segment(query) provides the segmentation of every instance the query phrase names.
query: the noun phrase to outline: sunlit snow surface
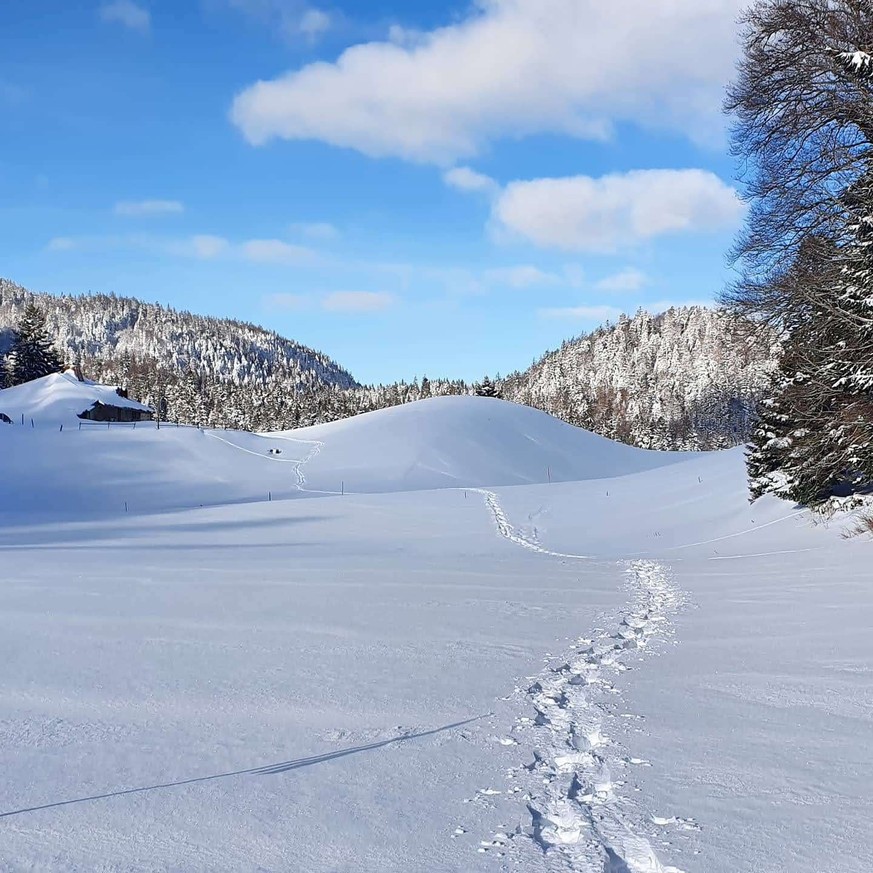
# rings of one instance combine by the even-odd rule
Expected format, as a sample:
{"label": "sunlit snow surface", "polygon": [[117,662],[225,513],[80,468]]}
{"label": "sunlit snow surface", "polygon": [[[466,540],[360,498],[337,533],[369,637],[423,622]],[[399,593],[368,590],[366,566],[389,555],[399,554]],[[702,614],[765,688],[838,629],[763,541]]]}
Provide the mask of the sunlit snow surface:
{"label": "sunlit snow surface", "polygon": [[484,399],[450,397],[274,438],[187,428],[0,427],[0,664],[0,870],[371,871],[577,870],[616,873],[695,873],[868,871],[873,853],[873,602],[869,542],[844,540],[782,502],[746,503],[742,451],[685,456],[642,453],[592,436],[522,407]]}

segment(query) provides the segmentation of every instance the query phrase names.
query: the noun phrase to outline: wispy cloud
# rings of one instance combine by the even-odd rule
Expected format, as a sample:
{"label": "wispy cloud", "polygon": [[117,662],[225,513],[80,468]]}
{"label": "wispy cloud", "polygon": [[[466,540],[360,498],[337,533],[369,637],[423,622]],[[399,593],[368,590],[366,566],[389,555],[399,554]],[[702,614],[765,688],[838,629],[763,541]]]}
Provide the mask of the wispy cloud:
{"label": "wispy cloud", "polygon": [[191,257],[201,260],[212,260],[217,258],[231,250],[231,243],[224,237],[208,234],[197,234],[183,240],[171,241],[163,247],[169,254],[185,257]]}
{"label": "wispy cloud", "polygon": [[245,259],[257,263],[271,264],[296,265],[313,260],[315,253],[312,249],[302,246],[294,245],[278,239],[254,239],[244,242],[239,246],[239,250]]}
{"label": "wispy cloud", "polygon": [[292,266],[315,262],[318,256],[316,251],[306,247],[293,245],[278,239],[254,239],[235,242],[219,235],[209,234],[196,234],[184,237],[166,237],[147,234],[127,234],[83,237],[54,237],[46,246],[47,250],[57,252],[77,250],[94,252],[123,249],[146,251],[157,255],[204,260],[213,260],[224,258],[247,261],[256,264]]}
{"label": "wispy cloud", "polygon": [[62,251],[74,251],[77,247],[77,240],[71,237],[54,237],[46,245],[47,250],[59,252]]}
{"label": "wispy cloud", "polygon": [[300,32],[310,39],[315,39],[330,30],[332,23],[332,19],[330,15],[321,9],[311,8],[305,11],[301,16],[297,25]]}
{"label": "wispy cloud", "polygon": [[336,27],[343,17],[338,13],[331,13],[316,6],[310,6],[303,0],[211,0],[213,5],[224,5],[236,10],[267,26],[275,33],[279,34],[287,41],[294,42],[303,39],[314,42]]}
{"label": "wispy cloud", "polygon": [[100,6],[99,11],[100,18],[106,22],[119,24],[129,29],[143,33],[147,33],[150,29],[151,23],[151,16],[148,9],[130,0],[115,0]]}
{"label": "wispy cloud", "polygon": [[496,194],[501,186],[492,178],[465,166],[459,166],[446,171],[443,175],[443,180],[448,186],[464,192],[472,192],[490,194]]}
{"label": "wispy cloud", "polygon": [[361,291],[345,291],[331,293],[322,299],[321,306],[325,311],[339,313],[364,313],[382,311],[390,307],[396,303],[396,298],[391,294],[379,292]]}
{"label": "wispy cloud", "polygon": [[308,308],[312,303],[312,298],[307,295],[288,293],[275,293],[266,296],[263,300],[263,303],[266,308],[275,310],[298,311]]}
{"label": "wispy cloud", "polygon": [[291,234],[303,236],[311,240],[326,241],[335,240],[341,236],[340,232],[336,226],[328,222],[295,222],[290,225]]}
{"label": "wispy cloud", "polygon": [[516,289],[561,285],[565,283],[565,278],[558,274],[545,271],[533,265],[521,265],[505,268],[498,268],[485,271],[483,277],[486,283],[493,286],[505,286]]}
{"label": "wispy cloud", "polygon": [[620,292],[625,291],[636,291],[646,286],[650,281],[648,276],[640,270],[633,268],[628,268],[617,273],[604,277],[597,282],[595,287],[600,290]]}
{"label": "wispy cloud", "polygon": [[127,217],[152,217],[173,214],[180,214],[184,212],[184,206],[179,200],[151,199],[137,201],[121,201],[115,204],[114,209],[115,214]]}

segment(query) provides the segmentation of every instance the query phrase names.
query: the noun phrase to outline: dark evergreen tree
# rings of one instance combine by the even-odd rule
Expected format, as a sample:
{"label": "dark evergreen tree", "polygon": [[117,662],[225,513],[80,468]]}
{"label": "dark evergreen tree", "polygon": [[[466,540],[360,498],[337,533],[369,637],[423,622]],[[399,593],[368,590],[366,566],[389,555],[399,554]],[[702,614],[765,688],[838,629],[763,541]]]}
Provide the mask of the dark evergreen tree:
{"label": "dark evergreen tree", "polygon": [[784,407],[784,401],[787,379],[782,369],[774,380],[768,397],[759,403],[757,422],[747,449],[747,467],[751,500],[755,500],[767,493],[777,491],[781,485],[780,471],[785,468],[790,445],[790,419]]}
{"label": "dark evergreen tree", "polygon": [[482,397],[487,397],[500,398],[501,394],[500,390],[496,384],[487,376],[476,386],[475,391],[476,395]]}
{"label": "dark evergreen tree", "polygon": [[1,390],[7,387],[9,383],[7,364],[7,360],[4,355],[0,355],[0,390]]}
{"label": "dark evergreen tree", "polygon": [[47,331],[45,316],[38,306],[32,303],[26,307],[23,316],[14,333],[13,344],[10,355],[12,363],[9,381],[14,385],[25,383],[63,370],[63,361]]}

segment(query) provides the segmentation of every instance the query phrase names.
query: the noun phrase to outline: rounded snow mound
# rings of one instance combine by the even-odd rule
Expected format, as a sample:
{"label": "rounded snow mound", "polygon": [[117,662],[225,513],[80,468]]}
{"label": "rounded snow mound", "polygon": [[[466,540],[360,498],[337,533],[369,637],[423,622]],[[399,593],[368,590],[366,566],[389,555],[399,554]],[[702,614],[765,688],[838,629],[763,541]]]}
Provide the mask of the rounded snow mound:
{"label": "rounded snow mound", "polygon": [[284,432],[275,436],[317,443],[318,449],[305,466],[307,488],[359,492],[392,491],[467,486],[494,486],[606,478],[636,473],[688,459],[689,453],[655,452],[626,446],[565,423],[539,410],[492,398],[453,396],[424,400],[313,427]]}

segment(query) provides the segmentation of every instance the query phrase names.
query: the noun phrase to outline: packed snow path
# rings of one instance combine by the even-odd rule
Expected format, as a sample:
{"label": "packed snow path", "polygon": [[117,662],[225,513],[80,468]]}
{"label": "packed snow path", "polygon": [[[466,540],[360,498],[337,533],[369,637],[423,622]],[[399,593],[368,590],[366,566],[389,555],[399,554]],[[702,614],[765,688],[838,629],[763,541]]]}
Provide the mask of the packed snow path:
{"label": "packed snow path", "polygon": [[[508,773],[514,784],[509,793],[523,797],[530,815],[530,827],[510,835],[501,832],[480,845],[480,852],[496,849],[501,856],[520,840],[531,839],[542,852],[548,869],[598,873],[682,873],[676,868],[663,865],[641,829],[643,816],[632,796],[622,792],[624,781],[617,775],[629,767],[649,764],[625,753],[606,725],[622,717],[614,714],[621,694],[610,679],[629,669],[653,639],[671,637],[670,614],[683,603],[683,595],[672,581],[668,568],[654,561],[636,560],[625,565],[633,600],[614,628],[593,640],[582,638],[559,664],[552,666],[526,689],[525,696],[535,715],[520,716],[507,743],[519,746],[533,758]],[[549,551],[512,526],[495,492],[484,489],[470,489],[482,495],[500,535],[516,545],[547,556],[585,560],[588,556]]]}

